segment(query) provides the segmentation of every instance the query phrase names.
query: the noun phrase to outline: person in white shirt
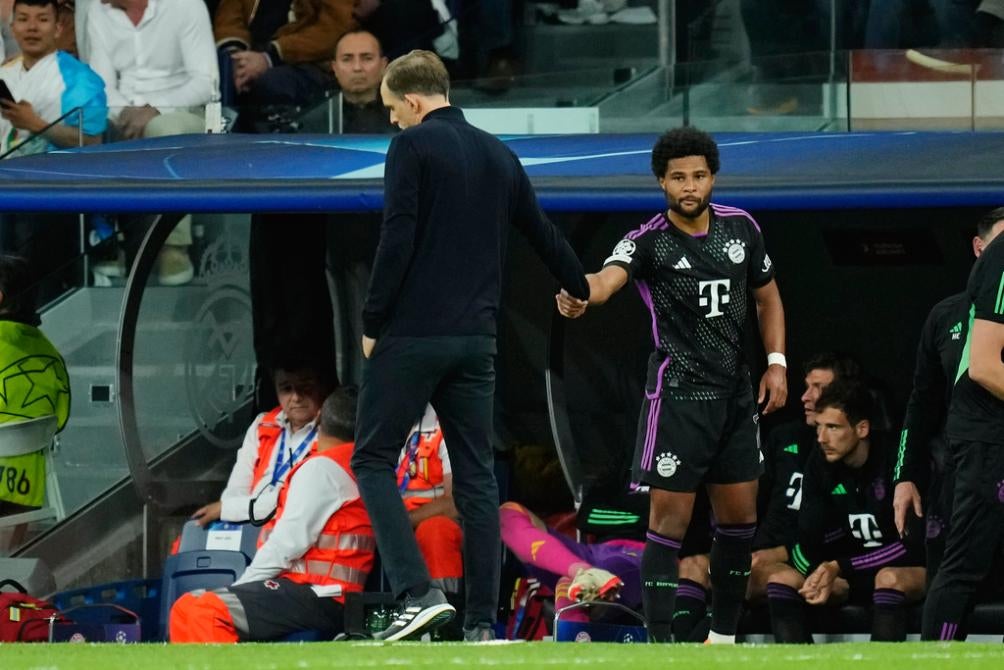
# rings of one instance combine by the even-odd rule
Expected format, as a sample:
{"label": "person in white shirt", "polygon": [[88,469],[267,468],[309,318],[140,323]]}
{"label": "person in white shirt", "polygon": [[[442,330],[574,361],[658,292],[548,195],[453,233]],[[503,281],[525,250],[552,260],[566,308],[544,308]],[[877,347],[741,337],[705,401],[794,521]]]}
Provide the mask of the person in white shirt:
{"label": "person in white shirt", "polygon": [[260,414],[249,428],[220,500],[200,508],[192,516],[202,527],[218,519],[237,523],[249,521],[264,522],[275,510],[280,490],[292,469],[315,449],[318,430],[318,416],[324,399],[333,384],[316,371],[295,363],[286,363],[279,366],[273,377],[279,406],[269,412]]}
{"label": "person in white shirt", "polygon": [[0,152],[19,146],[18,154],[45,152],[52,149],[99,142],[106,127],[107,106],[103,80],[88,67],[66,52],[58,51],[56,45],[62,29],[58,22],[58,0],[14,0],[11,30],[21,50],[20,56],[4,64],[0,70],[0,76],[15,99],[0,101]]}
{"label": "person in white shirt", "polygon": [[[112,120],[118,135],[125,139],[205,132],[205,106],[218,98],[219,84],[218,66],[210,18],[203,0],[102,0],[89,5],[86,21],[87,39],[80,45],[82,55],[105,81]],[[192,280],[195,271],[187,252],[192,243],[190,218],[185,216],[168,238],[157,262],[158,280],[165,285],[180,285]],[[101,275],[116,276],[125,271],[121,263],[95,268]]]}
{"label": "person in white shirt", "polygon": [[128,139],[161,134],[147,128],[153,122],[155,131],[159,125],[172,124],[185,128],[180,132],[203,132],[204,121],[193,122],[183,117],[157,119],[183,113],[197,116],[204,106],[218,97],[218,70],[209,15],[202,0],[103,0],[90,6],[87,21],[87,57],[92,68],[105,80],[112,117],[123,137]]}
{"label": "person in white shirt", "polygon": [[375,542],[370,522],[348,464],[352,454],[358,391],[353,387],[342,387],[326,399],[322,408],[317,452],[295,468],[280,499],[276,519],[264,528],[256,556],[241,577],[232,586],[207,592],[197,591],[183,595],[172,605],[169,621],[170,642],[229,642],[278,639],[297,630],[318,630],[330,638],[343,630],[345,593],[362,591],[374,561]]}

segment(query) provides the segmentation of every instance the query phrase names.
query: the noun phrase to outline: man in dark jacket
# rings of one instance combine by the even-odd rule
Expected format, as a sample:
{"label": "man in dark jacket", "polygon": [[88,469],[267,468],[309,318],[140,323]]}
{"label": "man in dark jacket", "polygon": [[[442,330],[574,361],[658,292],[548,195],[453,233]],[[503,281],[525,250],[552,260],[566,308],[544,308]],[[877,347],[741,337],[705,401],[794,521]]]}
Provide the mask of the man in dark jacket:
{"label": "man in dark jacket", "polygon": [[352,13],[354,0],[221,0],[215,14],[214,31],[217,47],[221,52],[221,76],[225,104],[232,104],[231,91],[236,90],[242,104],[255,106],[308,104],[321,97],[331,82],[329,66],[338,38],[356,25]]}
{"label": "man in dark jacket", "polygon": [[490,640],[497,607],[500,536],[491,441],[496,323],[509,225],[518,227],[566,290],[580,299],[590,295],[581,264],[560,232],[543,216],[528,178],[515,155],[500,140],[466,123],[462,112],[448,103],[449,77],[444,64],[430,51],[414,51],[390,63],[381,86],[381,96],[393,122],[403,129],[392,141],[386,158],[384,219],[363,316],[363,352],[368,360],[363,373],[356,449],[352,463],[365,504],[370,511],[384,568],[397,595],[404,600],[400,615],[380,637],[389,641],[413,637],[450,620],[455,612],[441,591],[430,587],[428,574],[395,483],[394,468],[407,432],[430,400],[440,419],[453,468],[455,501],[463,523],[466,590],[465,638],[474,641]]}

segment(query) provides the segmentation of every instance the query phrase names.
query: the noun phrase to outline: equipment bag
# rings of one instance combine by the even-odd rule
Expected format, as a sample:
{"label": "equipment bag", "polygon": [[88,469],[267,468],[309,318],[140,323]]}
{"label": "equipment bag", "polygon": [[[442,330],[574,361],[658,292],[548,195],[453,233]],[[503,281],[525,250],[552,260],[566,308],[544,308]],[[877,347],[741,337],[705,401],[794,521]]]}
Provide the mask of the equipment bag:
{"label": "equipment bag", "polygon": [[510,604],[511,611],[505,630],[505,638],[511,640],[539,641],[549,634],[548,624],[553,613],[551,602],[553,598],[553,592],[534,578],[523,578],[516,580]]}
{"label": "equipment bag", "polygon": [[36,642],[49,640],[51,624],[67,621],[51,603],[28,595],[21,584],[11,579],[0,580],[0,589],[9,586],[17,590],[13,593],[0,593],[0,642]]}

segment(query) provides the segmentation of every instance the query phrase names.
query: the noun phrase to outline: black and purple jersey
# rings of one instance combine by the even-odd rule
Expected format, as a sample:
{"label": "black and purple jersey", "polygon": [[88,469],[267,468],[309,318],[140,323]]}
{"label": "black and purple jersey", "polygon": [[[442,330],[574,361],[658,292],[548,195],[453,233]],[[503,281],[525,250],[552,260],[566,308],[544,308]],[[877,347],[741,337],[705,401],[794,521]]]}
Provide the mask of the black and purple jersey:
{"label": "black and purple jersey", "polygon": [[742,339],[751,289],[764,286],[773,279],[774,269],[765,249],[759,226],[746,211],[711,203],[708,235],[692,236],[675,227],[662,212],[620,241],[604,264],[621,266],[636,283],[642,298],[651,313],[655,351],[650,358],[646,389],[650,397],[661,396],[680,399],[716,399],[736,395],[736,376],[742,362]]}
{"label": "black and purple jersey", "polygon": [[853,573],[873,573],[886,566],[923,566],[924,562],[922,521],[913,514],[907,514],[908,532],[901,538],[894,523],[892,472],[893,449],[891,436],[876,432],[871,433],[869,454],[866,462],[859,468],[851,468],[843,462],[828,463],[819,448],[808,456],[801,488],[802,498],[798,514],[797,541],[791,552],[791,564],[804,575],[810,574],[821,562],[834,560],[838,562],[845,577]]}

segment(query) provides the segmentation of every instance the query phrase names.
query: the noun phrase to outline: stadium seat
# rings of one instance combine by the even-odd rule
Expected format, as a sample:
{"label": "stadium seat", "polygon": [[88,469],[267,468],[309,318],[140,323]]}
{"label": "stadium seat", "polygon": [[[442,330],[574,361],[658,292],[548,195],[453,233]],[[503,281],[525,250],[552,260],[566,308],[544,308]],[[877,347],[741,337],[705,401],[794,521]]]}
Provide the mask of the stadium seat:
{"label": "stadium seat", "polygon": [[178,598],[185,593],[200,589],[210,590],[229,586],[244,572],[250,561],[241,551],[209,550],[178,553],[167,558],[162,579],[160,610],[160,639],[165,639],[167,624],[171,607]]}
{"label": "stadium seat", "polygon": [[211,523],[204,527],[193,520],[189,520],[183,525],[178,552],[216,550],[239,551],[244,554],[249,564],[257,551],[257,541],[261,528],[248,523],[242,524],[217,521]]}

